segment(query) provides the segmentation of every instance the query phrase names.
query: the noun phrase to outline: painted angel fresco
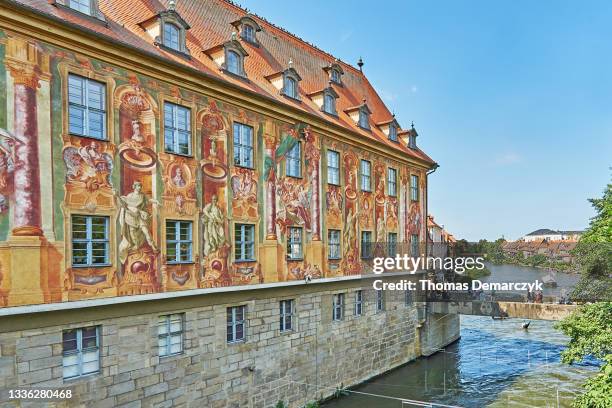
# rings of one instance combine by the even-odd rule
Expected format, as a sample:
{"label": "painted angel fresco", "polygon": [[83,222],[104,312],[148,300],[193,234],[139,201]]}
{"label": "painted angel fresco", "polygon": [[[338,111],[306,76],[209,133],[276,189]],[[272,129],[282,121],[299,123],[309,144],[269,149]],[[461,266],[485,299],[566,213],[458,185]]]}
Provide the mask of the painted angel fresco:
{"label": "painted angel fresco", "polygon": [[66,177],[68,183],[78,185],[90,192],[95,191],[103,187],[112,188],[110,176],[113,166],[112,158],[110,154],[101,152],[98,143],[94,141],[87,145],[80,147],[76,147],[70,146],[64,149],[63,156],[67,172]]}
{"label": "painted angel fresco", "polygon": [[303,225],[307,231],[311,231],[311,222],[310,199],[309,193],[306,189],[303,184],[297,183],[293,183],[285,178],[278,180],[278,194],[283,207],[279,212],[277,216],[277,223],[283,232],[286,230],[287,226],[296,224]]}

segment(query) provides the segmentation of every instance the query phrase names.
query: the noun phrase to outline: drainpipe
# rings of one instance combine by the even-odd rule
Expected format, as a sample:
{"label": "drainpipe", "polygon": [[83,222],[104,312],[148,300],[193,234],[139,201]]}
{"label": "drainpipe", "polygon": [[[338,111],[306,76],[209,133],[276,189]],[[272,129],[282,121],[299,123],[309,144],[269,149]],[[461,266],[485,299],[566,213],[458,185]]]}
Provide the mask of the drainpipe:
{"label": "drainpipe", "polygon": [[429,254],[428,251],[428,244],[429,238],[427,224],[428,220],[428,216],[429,186],[429,175],[433,174],[439,167],[439,163],[434,163],[433,167],[426,173],[427,178],[426,179],[426,189],[427,195],[425,205],[425,220],[424,220],[426,228],[426,232],[425,236],[426,240],[425,257],[427,258]]}

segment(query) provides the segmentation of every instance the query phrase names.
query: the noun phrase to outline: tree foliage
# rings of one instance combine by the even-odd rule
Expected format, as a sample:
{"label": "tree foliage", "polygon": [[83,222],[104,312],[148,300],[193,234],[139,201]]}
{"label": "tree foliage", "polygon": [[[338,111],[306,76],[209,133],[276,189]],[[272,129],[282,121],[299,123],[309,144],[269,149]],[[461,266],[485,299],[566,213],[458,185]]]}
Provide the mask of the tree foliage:
{"label": "tree foliage", "polygon": [[576,311],[555,326],[571,338],[567,347],[562,354],[562,362],[570,364],[581,361],[589,355],[604,361],[600,372],[584,384],[585,392],[574,401],[574,407],[581,408],[603,408],[612,407],[612,302],[601,302],[582,306]]}

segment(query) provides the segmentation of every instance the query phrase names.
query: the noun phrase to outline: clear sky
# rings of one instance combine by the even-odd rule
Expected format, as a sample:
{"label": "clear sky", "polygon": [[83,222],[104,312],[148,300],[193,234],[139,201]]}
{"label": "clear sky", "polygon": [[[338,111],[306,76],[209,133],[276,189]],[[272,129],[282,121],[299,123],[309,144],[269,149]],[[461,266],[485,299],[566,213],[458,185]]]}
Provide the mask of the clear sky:
{"label": "clear sky", "polygon": [[366,74],[405,129],[414,121],[419,134],[418,144],[442,166],[430,177],[429,212],[455,236],[471,240],[504,236],[511,240],[539,228],[571,230],[585,228],[594,213],[586,198],[600,196],[611,176],[612,156],[612,1],[477,1],[473,0],[421,1],[314,0],[295,3],[272,0],[241,0],[241,5],[353,65],[362,56]]}

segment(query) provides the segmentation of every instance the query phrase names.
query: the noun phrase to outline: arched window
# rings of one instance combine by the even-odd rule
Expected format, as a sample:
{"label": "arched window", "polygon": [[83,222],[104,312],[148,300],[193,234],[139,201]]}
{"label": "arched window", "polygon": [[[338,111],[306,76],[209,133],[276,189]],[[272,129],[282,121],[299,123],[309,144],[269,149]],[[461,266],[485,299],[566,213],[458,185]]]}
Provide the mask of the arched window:
{"label": "arched window", "polygon": [[324,97],[324,104],[323,108],[324,112],[332,114],[336,114],[335,103],[336,102],[334,96],[328,93],[326,93]]}
{"label": "arched window", "polygon": [[298,97],[297,81],[294,79],[290,77],[285,77],[285,84],[284,93],[288,96],[297,99]]}
{"label": "arched window", "polygon": [[255,30],[252,26],[248,24],[244,24],[242,28],[242,35],[243,39],[249,42],[254,43],[255,41]]}
{"label": "arched window", "polygon": [[397,142],[398,141],[397,134],[397,128],[392,122],[389,126],[389,137],[388,135],[389,140]]}
{"label": "arched window", "polygon": [[181,50],[180,43],[180,32],[179,28],[175,25],[171,23],[164,23],[164,31],[163,44],[168,47],[175,50],[179,51]]}
{"label": "arched window", "polygon": [[368,113],[363,109],[362,108],[359,112],[359,120],[358,124],[361,128],[366,129],[370,129]]}
{"label": "arched window", "polygon": [[238,75],[242,75],[241,59],[239,55],[239,54],[234,51],[228,49],[227,54],[227,61],[226,65],[228,72]]}
{"label": "arched window", "polygon": [[336,69],[332,69],[331,72],[331,80],[336,83],[340,84],[341,83],[340,76],[340,72]]}

